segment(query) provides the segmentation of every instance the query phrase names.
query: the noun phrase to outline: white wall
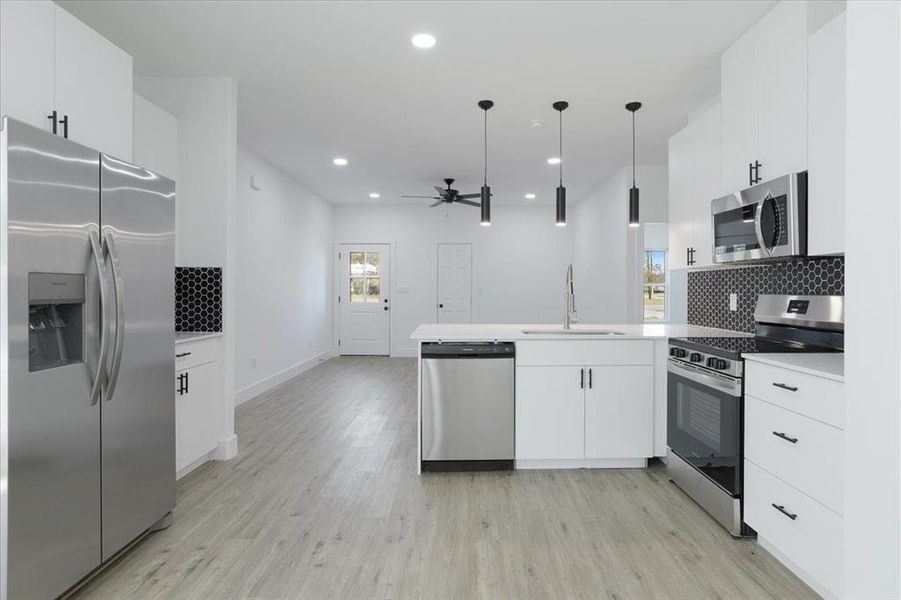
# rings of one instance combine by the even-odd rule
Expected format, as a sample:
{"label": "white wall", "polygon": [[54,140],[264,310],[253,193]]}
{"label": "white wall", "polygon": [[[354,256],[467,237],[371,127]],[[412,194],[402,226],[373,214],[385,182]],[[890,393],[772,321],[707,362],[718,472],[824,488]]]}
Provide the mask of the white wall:
{"label": "white wall", "polygon": [[[437,243],[442,242],[466,242],[474,244],[474,321],[486,323],[538,323],[561,322],[563,315],[563,285],[566,265],[572,260],[571,229],[554,226],[554,206],[512,207],[494,206],[492,210],[492,227],[480,227],[478,209],[464,206],[442,207],[431,209],[424,206],[389,206],[339,205],[334,207],[334,239],[336,243],[367,243],[386,242],[392,244],[391,355],[415,355],[416,345],[407,338],[419,324],[437,322]],[[580,297],[582,281],[577,276],[577,302]]]}
{"label": "white wall", "polygon": [[138,94],[134,94],[134,120],[133,163],[176,181],[178,166],[178,130],[177,119],[170,113],[155,105]]}
{"label": "white wall", "polygon": [[135,92],[178,118],[178,150],[176,216],[176,264],[182,266],[217,266],[223,268],[223,337],[219,342],[222,361],[221,382],[222,400],[215,417],[219,424],[219,445],[215,457],[219,459],[229,458],[237,453],[237,442],[234,432],[235,279],[234,269],[236,249],[235,216],[237,133],[237,87],[234,79],[227,77],[136,77]]}
{"label": "white wall", "polygon": [[845,542],[845,598],[901,599],[901,303],[901,244],[898,233],[901,228],[901,3],[860,1],[847,3],[847,75],[846,346],[845,359],[846,393],[844,538]]}
{"label": "white wall", "polygon": [[[580,321],[594,323],[632,323],[640,321],[640,267],[641,237],[636,229],[628,228],[628,190],[631,186],[631,167],[624,167],[604,181],[573,208],[569,213],[570,226],[573,230],[574,270],[578,287],[577,299]],[[667,190],[666,167],[657,165],[639,165],[637,183],[640,190],[640,214],[642,222],[667,222]]]}
{"label": "white wall", "polygon": [[[237,168],[236,244],[239,250],[236,259],[236,403],[242,402],[318,363],[318,359],[333,350],[332,321],[332,207],[279,170],[239,145]],[[254,177],[259,190],[251,189],[250,176]]]}

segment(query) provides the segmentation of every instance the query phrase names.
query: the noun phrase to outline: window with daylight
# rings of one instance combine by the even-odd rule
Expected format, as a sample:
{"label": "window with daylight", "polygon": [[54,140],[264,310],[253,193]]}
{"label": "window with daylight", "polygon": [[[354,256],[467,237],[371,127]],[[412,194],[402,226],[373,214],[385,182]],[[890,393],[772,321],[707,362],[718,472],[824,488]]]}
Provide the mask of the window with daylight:
{"label": "window with daylight", "polygon": [[350,290],[350,302],[355,303],[378,303],[380,299],[380,252],[349,252],[349,258],[350,272],[349,276]]}
{"label": "window with daylight", "polygon": [[643,272],[642,290],[643,294],[643,309],[644,321],[662,321],[667,319],[667,270],[666,266],[667,252],[663,250],[645,250],[645,260]]}

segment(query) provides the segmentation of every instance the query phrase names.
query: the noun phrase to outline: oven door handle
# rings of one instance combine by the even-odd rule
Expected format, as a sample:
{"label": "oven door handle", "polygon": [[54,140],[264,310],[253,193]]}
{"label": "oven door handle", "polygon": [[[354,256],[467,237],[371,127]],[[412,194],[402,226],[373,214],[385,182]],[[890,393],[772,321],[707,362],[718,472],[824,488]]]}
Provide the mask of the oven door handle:
{"label": "oven door handle", "polygon": [[720,391],[737,398],[741,398],[741,380],[716,374],[709,373],[696,367],[681,363],[673,359],[668,359],[668,372],[685,378],[692,381]]}

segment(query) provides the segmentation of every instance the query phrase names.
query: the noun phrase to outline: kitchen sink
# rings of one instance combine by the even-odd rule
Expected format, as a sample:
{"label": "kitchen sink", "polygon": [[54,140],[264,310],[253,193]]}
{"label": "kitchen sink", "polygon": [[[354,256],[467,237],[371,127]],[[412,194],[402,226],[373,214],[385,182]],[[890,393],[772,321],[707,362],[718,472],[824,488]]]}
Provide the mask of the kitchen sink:
{"label": "kitchen sink", "polygon": [[613,336],[618,335],[623,335],[625,333],[611,330],[578,328],[580,329],[545,329],[523,330],[522,333],[527,334],[552,334],[556,335],[560,334],[571,335],[609,335]]}

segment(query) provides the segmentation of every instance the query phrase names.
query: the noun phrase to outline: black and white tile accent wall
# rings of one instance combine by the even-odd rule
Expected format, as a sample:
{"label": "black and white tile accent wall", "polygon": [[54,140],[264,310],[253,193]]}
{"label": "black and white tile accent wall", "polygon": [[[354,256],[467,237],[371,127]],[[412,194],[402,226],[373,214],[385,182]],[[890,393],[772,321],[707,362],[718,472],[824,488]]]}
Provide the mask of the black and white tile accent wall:
{"label": "black and white tile accent wall", "polygon": [[[753,332],[754,327],[753,311],[759,294],[844,295],[844,257],[825,257],[797,259],[702,271],[689,271],[688,276],[687,312],[689,324],[700,325],[738,331]],[[737,311],[729,311],[729,293],[737,293]]]}
{"label": "black and white tile accent wall", "polygon": [[201,332],[222,332],[222,269],[218,267],[175,267],[175,331],[180,332],[190,331]]}

